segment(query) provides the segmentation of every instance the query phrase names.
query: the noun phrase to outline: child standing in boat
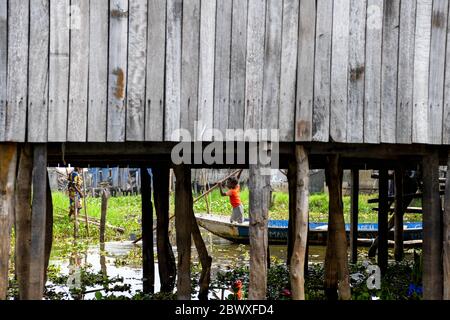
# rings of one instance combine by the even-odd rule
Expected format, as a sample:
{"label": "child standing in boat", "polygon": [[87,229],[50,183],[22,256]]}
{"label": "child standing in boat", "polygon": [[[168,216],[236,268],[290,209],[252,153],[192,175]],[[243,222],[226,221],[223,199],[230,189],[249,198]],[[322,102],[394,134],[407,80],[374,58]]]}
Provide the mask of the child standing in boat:
{"label": "child standing in boat", "polygon": [[235,222],[239,223],[243,223],[244,219],[243,214],[244,216],[244,209],[240,197],[240,189],[239,180],[242,170],[241,170],[236,177],[230,177],[227,181],[226,187],[230,190],[224,193],[222,183],[219,184],[221,196],[228,196],[230,199],[230,203],[232,207],[232,214],[230,220],[231,223]]}

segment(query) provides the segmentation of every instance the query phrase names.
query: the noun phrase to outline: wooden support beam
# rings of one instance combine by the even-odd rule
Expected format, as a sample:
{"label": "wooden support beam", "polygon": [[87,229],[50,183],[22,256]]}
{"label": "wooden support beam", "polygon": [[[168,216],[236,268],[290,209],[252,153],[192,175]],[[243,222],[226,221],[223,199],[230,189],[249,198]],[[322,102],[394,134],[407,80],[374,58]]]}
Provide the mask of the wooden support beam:
{"label": "wooden support beam", "polygon": [[154,167],[152,172],[154,181],[154,186],[156,186],[153,191],[154,195],[154,202],[157,219],[157,244],[158,266],[159,275],[161,288],[161,292],[172,292],[175,286],[176,272],[175,258],[169,238],[169,196],[170,170],[168,166],[164,167]]}
{"label": "wooden support beam", "polygon": [[267,287],[267,258],[268,236],[268,213],[270,202],[270,176],[263,174],[264,168],[258,165],[250,165],[249,170],[249,188],[250,192],[249,201],[249,211],[250,221],[249,225],[250,247],[250,269],[249,292],[248,296],[250,300],[265,300]]}
{"label": "wooden support beam", "polygon": [[404,172],[403,168],[397,168],[395,171],[395,200],[394,237],[395,244],[394,248],[394,252],[395,260],[399,261],[403,260],[404,253],[403,240],[403,222],[404,212],[404,196],[403,198],[404,191],[403,182],[404,176]]}
{"label": "wooden support beam", "polygon": [[295,239],[295,226],[296,208],[297,200],[296,202],[297,186],[297,166],[295,160],[290,160],[287,172],[288,187],[289,197],[289,209],[288,232],[287,259],[287,265],[290,266],[292,255]]}
{"label": "wooden support beam", "polygon": [[154,282],[155,278],[154,271],[153,233],[153,208],[151,200],[151,178],[147,168],[141,168],[141,188],[142,210],[142,241],[143,263],[143,292],[147,294],[154,293]]}
{"label": "wooden support beam", "polygon": [[47,205],[46,207],[47,197],[47,148],[46,144],[35,144],[33,152],[32,201],[31,236],[30,265],[29,299],[36,300],[42,300],[44,289],[45,257],[45,244]]}
{"label": "wooden support beam", "polygon": [[46,219],[45,242],[45,253],[44,274],[44,286],[47,280],[47,272],[49,264],[53,241],[53,207],[52,194],[51,190],[49,176],[47,172],[46,177],[46,189],[47,187],[46,196],[47,196],[46,203]]}
{"label": "wooden support beam", "polygon": [[99,232],[100,234],[100,243],[105,243],[106,222],[107,211],[108,205],[108,201],[110,194],[105,188],[102,192],[101,205],[101,209],[100,228]]}
{"label": "wooden support beam", "polygon": [[329,214],[328,233],[327,246],[325,260],[325,275],[324,288],[328,299],[333,300],[339,298],[343,300],[351,300],[351,294],[349,280],[348,260],[347,249],[347,243],[343,210],[342,193],[342,181],[343,171],[340,162],[339,155],[333,155],[328,157],[328,161],[326,171],[326,179],[329,191]]}
{"label": "wooden support beam", "polygon": [[388,193],[388,173],[387,169],[379,169],[379,197],[378,226],[378,257],[377,262],[382,274],[386,274],[385,273],[387,269],[388,259],[388,215],[390,204],[389,206]]}
{"label": "wooden support beam", "polygon": [[295,196],[296,202],[294,218],[294,235],[293,233],[294,242],[290,267],[292,298],[295,300],[305,300],[305,295],[304,285],[305,277],[305,267],[307,251],[308,226],[309,206],[309,162],[307,152],[303,146],[296,146],[296,171]]}
{"label": "wooden support beam", "polygon": [[359,201],[359,169],[352,169],[351,174],[351,197],[350,220],[350,247],[351,261],[353,264],[357,263],[358,257],[357,245],[358,237],[358,223]]}
{"label": "wooden support beam", "polygon": [[5,300],[7,295],[8,283],[9,260],[10,254],[11,229],[14,217],[14,191],[16,179],[17,153],[17,144],[0,144],[0,225],[0,300]]}
{"label": "wooden support beam", "polygon": [[442,219],[441,203],[439,193],[439,159],[438,154],[434,152],[423,157],[422,173],[423,183],[423,276],[423,298],[426,300],[441,300],[443,296],[443,267],[442,252],[443,248]]}
{"label": "wooden support beam", "polygon": [[443,296],[444,300],[450,300],[450,150],[448,153],[447,174],[446,177],[446,189],[444,209],[443,224]]}
{"label": "wooden support beam", "polygon": [[174,171],[176,179],[175,194],[175,218],[176,238],[178,258],[177,296],[178,300],[191,300],[191,279],[190,275],[191,245],[191,233],[192,227],[191,212],[189,207],[190,203],[190,198],[192,193],[191,188],[191,171],[189,167],[182,165],[174,166]]}
{"label": "wooden support beam", "polygon": [[31,229],[31,194],[33,163],[32,149],[30,144],[20,147],[20,154],[18,163],[16,188],[15,197],[15,267],[18,284],[20,300],[29,300],[28,283],[29,283],[30,261]]}

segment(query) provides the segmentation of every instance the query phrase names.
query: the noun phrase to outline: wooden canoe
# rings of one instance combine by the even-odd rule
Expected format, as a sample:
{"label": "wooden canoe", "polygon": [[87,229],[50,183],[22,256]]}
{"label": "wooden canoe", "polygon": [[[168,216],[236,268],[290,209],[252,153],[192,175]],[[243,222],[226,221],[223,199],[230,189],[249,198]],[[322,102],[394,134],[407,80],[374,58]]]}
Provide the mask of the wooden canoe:
{"label": "wooden canoe", "polygon": [[[249,244],[249,224],[248,219],[241,224],[235,223],[230,223],[229,217],[209,214],[197,214],[196,218],[199,225],[210,232],[220,237],[236,243]],[[283,245],[287,244],[288,232],[288,220],[269,220],[269,244],[274,245]],[[327,223],[309,223],[309,230],[308,239],[310,245],[326,245],[327,237]],[[372,241],[377,235],[377,223],[360,223],[358,226],[358,243],[361,245],[371,245]],[[404,239],[405,243],[409,242],[418,245],[422,237],[422,222],[409,222],[404,224]],[[346,224],[347,238],[349,237],[350,225]],[[389,239],[393,241],[393,231],[389,231]]]}

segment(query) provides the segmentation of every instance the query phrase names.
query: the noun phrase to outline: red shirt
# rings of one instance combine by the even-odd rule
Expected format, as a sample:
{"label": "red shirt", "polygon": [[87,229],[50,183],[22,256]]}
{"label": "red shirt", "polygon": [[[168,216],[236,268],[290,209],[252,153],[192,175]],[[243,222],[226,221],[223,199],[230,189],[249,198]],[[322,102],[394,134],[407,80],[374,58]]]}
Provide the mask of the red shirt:
{"label": "red shirt", "polygon": [[240,186],[238,185],[233,189],[231,189],[225,194],[230,197],[230,202],[233,208],[235,208],[241,205],[240,192]]}

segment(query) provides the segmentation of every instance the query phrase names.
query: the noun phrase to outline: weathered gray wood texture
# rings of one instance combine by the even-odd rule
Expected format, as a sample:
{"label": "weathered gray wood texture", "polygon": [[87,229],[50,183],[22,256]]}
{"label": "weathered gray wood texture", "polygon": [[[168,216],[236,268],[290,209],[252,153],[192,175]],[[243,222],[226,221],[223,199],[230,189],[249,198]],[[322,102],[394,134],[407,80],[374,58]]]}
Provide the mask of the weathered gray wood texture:
{"label": "weathered gray wood texture", "polygon": [[[212,129],[218,129],[225,138],[227,129],[278,129],[281,141],[308,141],[353,143],[450,144],[450,85],[449,6],[447,0],[384,1],[380,0],[140,0],[58,0],[14,1],[0,0],[0,141],[36,142],[179,141],[178,129],[186,129],[194,139],[221,139]],[[241,132],[231,135],[240,141],[246,136]]]}

